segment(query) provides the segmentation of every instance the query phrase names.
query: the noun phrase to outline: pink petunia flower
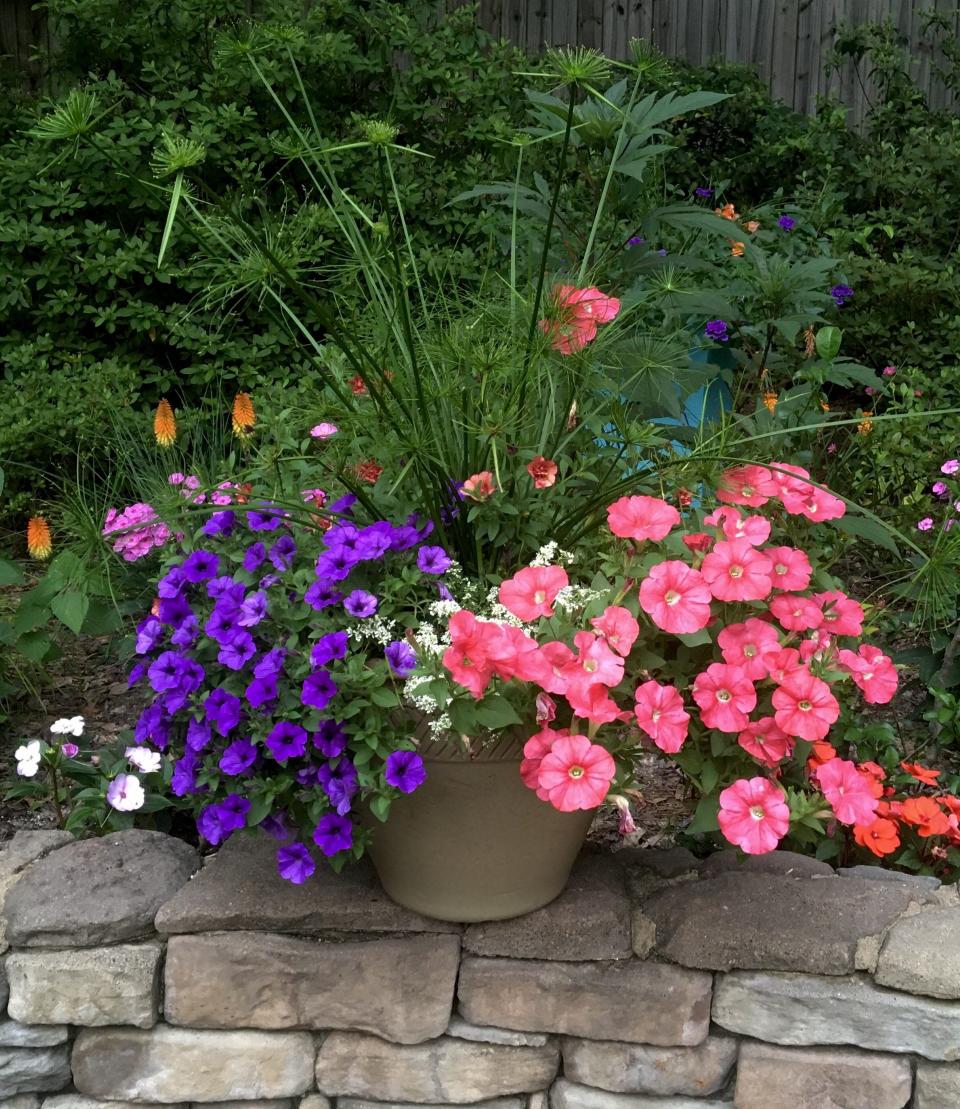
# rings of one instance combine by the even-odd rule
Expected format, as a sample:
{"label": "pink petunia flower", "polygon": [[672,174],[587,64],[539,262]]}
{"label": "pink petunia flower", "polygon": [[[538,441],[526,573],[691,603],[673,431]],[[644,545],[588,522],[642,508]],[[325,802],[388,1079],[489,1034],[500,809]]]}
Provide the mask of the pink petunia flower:
{"label": "pink petunia flower", "polygon": [[608,606],[601,616],[592,618],[590,623],[615,652],[625,658],[629,655],[631,649],[639,634],[639,623],[627,609],[621,606]]}
{"label": "pink petunia flower", "polygon": [[776,723],[786,734],[812,742],[823,739],[839,716],[840,708],[827,683],[813,675],[806,668],[790,674],[772,695]]}
{"label": "pink petunia flower", "polygon": [[639,593],[640,606],[658,628],[674,634],[688,634],[702,629],[709,623],[711,616],[711,593],[701,573],[680,560],[667,560],[653,566],[640,586]]}
{"label": "pink petunia flower", "polygon": [[817,603],[808,597],[787,593],[776,595],[770,603],[770,612],[783,628],[789,631],[801,632],[819,627],[823,621],[823,612]]}
{"label": "pink petunia flower", "polygon": [[678,752],[687,738],[690,715],[685,711],[682,697],[675,687],[649,680],[640,685],[635,692],[635,705],[634,712],[639,726],[663,752],[672,753]]}
{"label": "pink petunia flower", "polygon": [[789,675],[805,669],[802,664],[800,653],[796,648],[783,648],[773,651],[765,652],[763,656],[763,663],[771,680],[777,684],[782,684]]}
{"label": "pink petunia flower", "polygon": [[526,467],[536,489],[550,488],[555,484],[558,473],[558,464],[540,455],[532,460]]}
{"label": "pink petunia flower", "polygon": [[722,507],[705,517],[704,523],[713,527],[721,527],[726,540],[745,539],[751,546],[760,546],[768,539],[771,531],[771,523],[765,517],[754,515],[743,517],[735,507]]}
{"label": "pink petunia flower", "polygon": [[773,496],[777,495],[777,488],[770,470],[758,465],[744,465],[725,471],[721,476],[717,491],[717,498],[722,502],[752,507],[761,507]]}
{"label": "pink petunia flower", "polygon": [[942,464],[940,468],[941,472],[949,476],[957,474],[960,470],[960,460],[954,459],[949,459]]}
{"label": "pink petunia flower", "polygon": [[851,761],[833,757],[816,768],[817,783],[834,812],[837,820],[846,825],[869,824],[874,818],[879,803],[866,776],[858,772],[856,765]]}
{"label": "pink petunia flower", "polygon": [[772,564],[770,560],[745,540],[719,541],[710,553],[705,556],[701,572],[715,598],[725,601],[740,601],[759,600],[768,596],[772,589]]}
{"label": "pink petunia flower", "polygon": [[813,572],[808,556],[804,551],[787,546],[781,546],[766,549],[763,553],[771,560],[773,567],[772,579],[775,590],[799,592],[808,588]]}
{"label": "pink petunia flower", "polygon": [[742,668],[721,663],[713,663],[696,676],[692,687],[693,697],[700,709],[700,717],[705,727],[731,733],[742,731],[749,723],[748,714],[756,707],[757,697],[754,686]]}
{"label": "pink petunia flower", "polygon": [[549,317],[539,322],[540,329],[549,337],[552,348],[566,355],[582,349],[596,337],[598,324],[608,323],[614,319],[620,310],[620,301],[616,298],[606,296],[596,287],[581,289],[566,284],[554,287]]}
{"label": "pink petunia flower", "polygon": [[542,758],[538,774],[538,786],[547,793],[550,803],[561,812],[595,809],[604,801],[616,771],[614,760],[602,746],[593,744],[583,735],[561,737],[554,740],[549,752]]}
{"label": "pink petunia flower", "polygon": [[480,698],[493,676],[494,670],[490,660],[489,650],[492,643],[492,630],[500,631],[498,626],[477,620],[476,615],[464,609],[453,614],[449,619],[448,627],[451,643],[443,655],[443,665],[449,670],[455,681],[469,690],[475,698]]}
{"label": "pink petunia flower", "polygon": [[611,723],[623,716],[618,705],[613,701],[606,686],[601,683],[575,683],[569,683],[565,695],[574,715],[587,720],[596,725]]}
{"label": "pink petunia flower", "polygon": [[775,769],[783,759],[791,755],[794,747],[792,739],[783,732],[771,715],[750,722],[738,736],[738,744],[752,756],[771,769]]}
{"label": "pink petunia flower", "polygon": [[892,700],[898,686],[898,673],[891,659],[876,647],[868,644],[862,644],[856,654],[849,650],[839,650],[838,657],[840,666],[851,675],[854,682],[864,692],[864,700],[871,704],[885,704]]}
{"label": "pink petunia flower", "polygon": [[742,668],[749,679],[754,682],[767,677],[768,669],[763,657],[766,653],[779,650],[779,637],[775,628],[765,621],[752,617],[743,622],[729,625],[718,634],[717,642],[721,649],[724,660],[727,664]]}
{"label": "pink petunia flower", "polygon": [[718,819],[721,832],[729,842],[739,847],[747,854],[765,854],[774,850],[789,828],[789,810],[782,791],[766,778],[758,776],[750,779],[739,779],[720,793]]}
{"label": "pink petunia flower", "polygon": [[580,631],[573,637],[578,653],[563,671],[567,682],[567,694],[573,685],[587,686],[601,684],[607,687],[616,686],[622,679],[624,671],[624,659],[612,651],[603,639],[587,631]]}
{"label": "pink petunia flower", "polygon": [[547,663],[545,677],[538,683],[547,693],[556,694],[565,694],[568,683],[567,673],[576,656],[569,646],[559,641],[549,641],[540,647],[540,654]]}
{"label": "pink petunia flower", "polygon": [[813,599],[823,610],[823,628],[836,636],[844,635],[857,636],[861,635],[864,616],[864,612],[861,605],[841,591],[829,591],[813,594]]}
{"label": "pink petunia flower", "polygon": [[519,619],[528,623],[543,617],[551,617],[554,611],[553,604],[559,592],[569,584],[568,575],[562,567],[546,566],[542,567],[526,567],[501,584],[498,593],[500,603]]}
{"label": "pink petunia flower", "polygon": [[638,541],[663,539],[682,520],[678,510],[661,499],[647,496],[638,495],[621,498],[607,508],[608,525],[613,534]]}
{"label": "pink petunia flower", "polygon": [[549,800],[548,793],[539,786],[539,773],[542,760],[550,751],[555,740],[569,733],[566,729],[556,731],[548,727],[544,727],[527,740],[523,749],[523,759],[520,766],[520,774],[525,785],[536,792],[538,797],[545,802]]}

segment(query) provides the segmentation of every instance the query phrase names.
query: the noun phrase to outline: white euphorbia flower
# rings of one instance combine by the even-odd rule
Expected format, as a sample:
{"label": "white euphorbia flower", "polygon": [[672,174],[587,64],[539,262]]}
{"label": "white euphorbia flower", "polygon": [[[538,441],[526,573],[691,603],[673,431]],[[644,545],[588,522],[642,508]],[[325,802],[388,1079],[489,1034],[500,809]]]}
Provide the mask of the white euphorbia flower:
{"label": "white euphorbia flower", "polygon": [[17,774],[26,777],[33,777],[38,772],[41,755],[41,746],[39,740],[34,740],[17,749],[14,756],[17,764]]}
{"label": "white euphorbia flower", "polygon": [[70,718],[61,718],[54,722],[50,727],[51,732],[58,735],[72,735],[79,738],[83,733],[85,724],[83,716],[75,716]]}

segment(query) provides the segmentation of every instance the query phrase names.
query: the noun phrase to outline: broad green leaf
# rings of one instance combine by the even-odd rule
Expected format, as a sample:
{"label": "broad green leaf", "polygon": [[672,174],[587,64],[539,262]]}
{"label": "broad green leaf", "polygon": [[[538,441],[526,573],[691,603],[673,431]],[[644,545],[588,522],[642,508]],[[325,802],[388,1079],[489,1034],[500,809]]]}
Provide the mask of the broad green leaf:
{"label": "broad green leaf", "polygon": [[476,706],[476,718],[479,724],[490,729],[497,729],[520,723],[521,718],[508,700],[498,695],[494,695],[485,699]]}
{"label": "broad green leaf", "polygon": [[815,340],[817,353],[823,360],[830,361],[837,357],[841,345],[843,333],[841,329],[834,326],[827,326],[822,328],[817,332]]}
{"label": "broad green leaf", "polygon": [[387,820],[391,803],[391,798],[385,795],[378,795],[371,798],[369,802],[369,806],[372,813],[379,821],[384,822]]}
{"label": "broad green leaf", "polygon": [[55,596],[50,603],[52,613],[75,634],[79,634],[89,607],[89,599],[87,595],[70,591],[66,591]]}
{"label": "broad green leaf", "polygon": [[31,631],[19,636],[17,640],[17,649],[29,660],[39,663],[46,657],[53,645],[49,635],[42,631]]}
{"label": "broad green leaf", "polygon": [[477,723],[476,712],[474,704],[461,698],[450,701],[447,709],[454,730],[465,735],[471,735],[475,732]]}
{"label": "broad green leaf", "polygon": [[899,555],[899,549],[891,532],[878,520],[861,516],[853,515],[848,513],[841,518],[831,521],[838,530],[857,537],[865,539],[889,551],[895,555]]}
{"label": "broad green leaf", "polygon": [[0,587],[8,586],[22,583],[24,581],[22,572],[17,564],[12,561],[0,558]]}
{"label": "broad green leaf", "polygon": [[717,819],[719,808],[719,798],[715,796],[703,796],[699,802],[691,822],[687,829],[692,834],[700,834],[718,831],[719,827]]}

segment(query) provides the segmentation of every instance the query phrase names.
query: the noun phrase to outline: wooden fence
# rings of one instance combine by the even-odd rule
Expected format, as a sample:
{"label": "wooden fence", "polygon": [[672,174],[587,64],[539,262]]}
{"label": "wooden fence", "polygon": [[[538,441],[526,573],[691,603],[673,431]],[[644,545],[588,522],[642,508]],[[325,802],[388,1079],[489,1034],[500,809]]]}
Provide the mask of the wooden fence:
{"label": "wooden fence", "polygon": [[[937,55],[924,38],[922,13],[932,8],[946,16],[960,35],[960,0],[479,0],[479,20],[490,32],[534,51],[546,45],[579,44],[595,47],[615,57],[626,57],[630,38],[644,37],[669,56],[696,64],[719,58],[753,65],[775,95],[799,111],[813,114],[819,95],[835,92],[851,109],[850,122],[858,125],[875,94],[865,65],[847,64],[827,74],[825,63],[840,26],[891,19],[910,45],[916,59],[914,76],[934,107],[958,107],[956,99],[936,75]],[[40,73],[30,57],[47,44],[48,31],[41,13],[33,10],[35,0],[0,0],[0,59],[17,68],[33,83]],[[235,0],[238,14],[257,9],[254,0]],[[455,5],[464,0],[446,0]]]}

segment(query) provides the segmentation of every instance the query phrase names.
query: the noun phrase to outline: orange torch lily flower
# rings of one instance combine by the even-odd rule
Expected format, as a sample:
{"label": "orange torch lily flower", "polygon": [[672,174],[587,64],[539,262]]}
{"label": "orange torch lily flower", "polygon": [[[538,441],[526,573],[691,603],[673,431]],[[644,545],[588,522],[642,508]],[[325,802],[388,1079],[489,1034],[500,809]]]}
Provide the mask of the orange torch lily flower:
{"label": "orange torch lily flower", "polygon": [[249,394],[241,391],[235,397],[232,410],[232,426],[234,434],[241,438],[247,437],[253,430],[256,420],[256,415],[253,403]]}
{"label": "orange torch lily flower", "polygon": [[41,560],[49,558],[52,552],[52,537],[48,522],[41,516],[35,516],[30,518],[27,525],[26,538],[28,551],[31,557]]}
{"label": "orange torch lily flower", "polygon": [[156,442],[163,447],[169,447],[175,442],[177,434],[177,424],[172,408],[166,399],[162,399],[159,403],[154,416],[153,427]]}

